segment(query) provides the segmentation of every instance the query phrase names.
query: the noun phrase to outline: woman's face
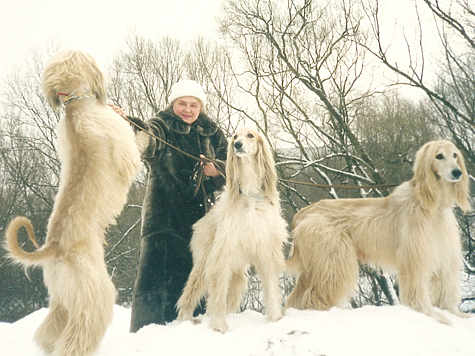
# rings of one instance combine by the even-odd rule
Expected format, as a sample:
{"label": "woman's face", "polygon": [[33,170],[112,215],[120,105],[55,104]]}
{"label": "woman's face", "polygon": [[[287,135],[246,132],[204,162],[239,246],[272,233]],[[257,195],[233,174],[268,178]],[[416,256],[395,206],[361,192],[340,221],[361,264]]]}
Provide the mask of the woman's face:
{"label": "woman's face", "polygon": [[201,105],[197,98],[190,96],[182,97],[175,100],[172,107],[174,113],[183,119],[186,123],[191,124],[198,118],[201,109]]}

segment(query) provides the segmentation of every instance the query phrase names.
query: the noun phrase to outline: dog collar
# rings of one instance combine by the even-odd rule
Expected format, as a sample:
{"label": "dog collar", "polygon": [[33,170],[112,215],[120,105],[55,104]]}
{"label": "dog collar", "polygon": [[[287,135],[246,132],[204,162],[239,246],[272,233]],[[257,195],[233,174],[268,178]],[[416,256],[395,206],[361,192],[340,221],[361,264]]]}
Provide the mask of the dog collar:
{"label": "dog collar", "polygon": [[239,194],[241,194],[248,197],[259,200],[267,199],[267,197],[265,196],[261,196],[250,194],[244,193],[241,189],[240,187],[239,190]]}
{"label": "dog collar", "polygon": [[57,93],[57,96],[62,103],[64,105],[68,104],[71,100],[76,99],[84,98],[85,97],[95,97],[94,93],[91,91],[86,92],[82,91],[75,91],[69,94],[65,93]]}

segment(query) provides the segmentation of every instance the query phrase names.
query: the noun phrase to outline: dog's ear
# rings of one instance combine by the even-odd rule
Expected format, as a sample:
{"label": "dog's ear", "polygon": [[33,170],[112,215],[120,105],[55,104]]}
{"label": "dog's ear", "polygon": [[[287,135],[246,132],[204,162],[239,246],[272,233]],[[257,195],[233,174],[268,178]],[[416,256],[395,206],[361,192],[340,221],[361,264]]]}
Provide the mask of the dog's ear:
{"label": "dog's ear", "polygon": [[276,187],[277,181],[277,175],[274,158],[268,142],[263,136],[259,135],[258,138],[258,146],[257,159],[259,172],[259,176],[263,178],[263,189],[265,195],[274,199],[277,193]]}
{"label": "dog's ear", "polygon": [[62,103],[58,96],[56,92],[51,86],[47,88],[44,87],[45,96],[47,101],[51,106],[53,110],[53,111],[58,112],[61,107],[62,107]]}
{"label": "dog's ear", "polygon": [[436,148],[435,142],[429,142],[420,148],[416,154],[414,166],[415,194],[421,204],[425,209],[432,210],[438,207],[439,201],[439,196],[438,179],[434,171],[432,166],[435,155]]}
{"label": "dog's ear", "polygon": [[43,72],[42,79],[43,90],[45,94],[46,101],[51,105],[54,111],[58,111],[62,105],[60,100],[57,94],[57,89],[56,87],[61,80],[62,79],[55,74],[61,70],[61,66],[58,60],[58,56],[62,53],[57,53],[56,55],[50,58],[46,64]]}
{"label": "dog's ear", "polygon": [[89,89],[94,93],[96,97],[101,103],[105,104],[107,100],[106,93],[106,80],[104,75],[102,71],[93,57],[88,54],[83,52],[79,52],[81,57],[83,57],[84,62],[88,64],[84,69],[86,74],[86,78],[85,78],[88,82]]}
{"label": "dog's ear", "polygon": [[465,212],[471,211],[472,209],[471,205],[469,201],[469,185],[470,185],[468,173],[465,164],[464,159],[461,153],[457,151],[457,163],[462,172],[462,175],[460,181],[456,183],[454,188],[455,190],[455,197],[457,205]]}
{"label": "dog's ear", "polygon": [[231,139],[228,144],[227,152],[226,171],[226,189],[229,190],[231,195],[239,195],[239,183],[238,181],[239,177],[238,173],[239,173],[238,161],[234,151],[234,139]]}

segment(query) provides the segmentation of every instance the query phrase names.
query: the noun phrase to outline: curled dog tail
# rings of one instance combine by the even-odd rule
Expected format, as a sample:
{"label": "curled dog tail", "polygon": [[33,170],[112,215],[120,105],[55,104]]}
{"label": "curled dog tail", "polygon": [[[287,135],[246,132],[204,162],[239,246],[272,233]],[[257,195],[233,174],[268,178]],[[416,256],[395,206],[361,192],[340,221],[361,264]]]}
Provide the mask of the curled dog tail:
{"label": "curled dog tail", "polygon": [[[55,245],[45,245],[40,249],[36,241],[36,237],[30,220],[25,217],[16,217],[9,225],[6,231],[6,242],[5,247],[8,252],[8,257],[14,261],[27,267],[34,266],[39,266],[50,259],[58,256],[59,252]],[[28,236],[30,240],[38,250],[33,252],[28,252],[22,249],[18,244],[18,238],[17,240],[18,230],[23,226],[27,231]]]}
{"label": "curled dog tail", "polygon": [[286,263],[286,272],[297,275],[301,273],[302,267],[302,262],[300,258],[299,248],[296,244],[295,239],[294,239],[291,246],[291,250],[289,254],[289,258],[285,261]]}
{"label": "curled dog tail", "polygon": [[300,262],[297,256],[296,258],[293,254],[290,258],[285,261],[286,263],[286,271],[293,274],[297,274],[299,272],[300,268]]}

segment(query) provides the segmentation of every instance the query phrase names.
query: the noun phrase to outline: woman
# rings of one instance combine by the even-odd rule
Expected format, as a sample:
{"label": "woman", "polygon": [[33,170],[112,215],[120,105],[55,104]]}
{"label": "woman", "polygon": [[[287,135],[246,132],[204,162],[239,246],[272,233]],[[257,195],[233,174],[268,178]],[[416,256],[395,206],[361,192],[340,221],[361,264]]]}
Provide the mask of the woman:
{"label": "woman", "polygon": [[[192,267],[192,257],[189,246],[192,235],[192,225],[205,215],[208,207],[214,200],[214,192],[224,187],[225,180],[213,163],[209,162],[202,167],[199,162],[156,139],[151,137],[142,157],[149,166],[149,175],[142,213],[142,235],[137,277],[134,288],[131,323],[131,332],[135,332],[147,324],[163,324],[175,320],[177,316],[175,305],[180,296]],[[227,141],[223,132],[205,113],[206,97],[202,88],[196,81],[184,80],[172,85],[168,108],[158,113],[158,117],[144,122],[136,118],[128,118],[143,129],[194,157],[206,157],[219,162],[219,169],[224,173],[227,145]],[[113,107],[115,111],[125,117],[121,108]],[[203,175],[200,180],[200,167]]]}

